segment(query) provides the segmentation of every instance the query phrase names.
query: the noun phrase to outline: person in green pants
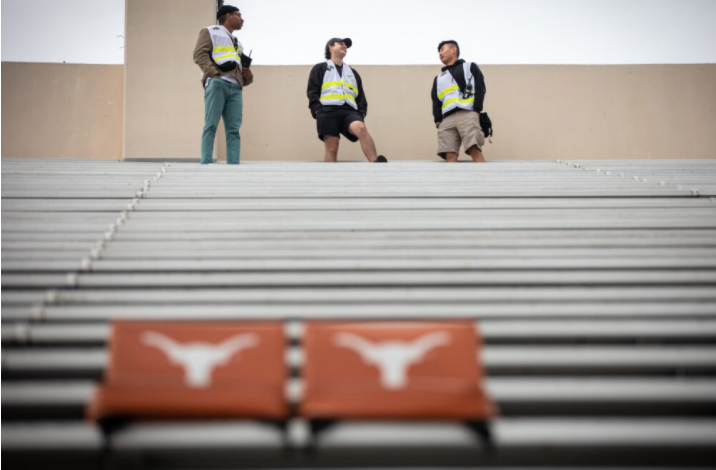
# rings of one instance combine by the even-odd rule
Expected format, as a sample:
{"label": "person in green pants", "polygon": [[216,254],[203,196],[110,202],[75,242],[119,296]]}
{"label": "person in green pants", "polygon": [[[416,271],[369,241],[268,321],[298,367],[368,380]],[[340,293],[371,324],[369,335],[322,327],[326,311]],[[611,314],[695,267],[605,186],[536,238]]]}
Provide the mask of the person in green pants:
{"label": "person in green pants", "polygon": [[202,84],[204,88],[205,120],[201,144],[201,164],[212,164],[215,135],[220,118],[223,117],[227,143],[227,164],[240,164],[240,136],[239,132],[242,122],[243,105],[242,94],[243,87],[253,83],[253,75],[250,69],[242,66],[243,49],[241,44],[232,32],[243,28],[244,21],[238,8],[227,4],[217,11],[218,25],[210,25],[200,31],[194,52],[194,62],[202,69]]}

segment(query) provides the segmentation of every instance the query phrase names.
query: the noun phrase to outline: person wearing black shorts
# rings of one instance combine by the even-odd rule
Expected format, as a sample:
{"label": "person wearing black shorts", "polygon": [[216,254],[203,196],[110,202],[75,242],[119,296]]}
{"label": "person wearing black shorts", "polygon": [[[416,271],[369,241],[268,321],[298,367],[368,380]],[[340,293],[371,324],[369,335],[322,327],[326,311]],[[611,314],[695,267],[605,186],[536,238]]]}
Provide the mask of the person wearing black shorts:
{"label": "person wearing black shorts", "polygon": [[325,144],[325,162],[336,162],[340,136],[342,135],[352,142],[360,141],[363,152],[369,162],[388,162],[385,157],[377,154],[375,144],[364,123],[364,119],[367,113],[367,101],[363,90],[361,78],[355,70],[343,62],[348,48],[352,46],[352,39],[331,38],[326,45],[325,50],[326,61],[315,65],[309,76],[307,91],[311,113],[317,123],[318,136]]}

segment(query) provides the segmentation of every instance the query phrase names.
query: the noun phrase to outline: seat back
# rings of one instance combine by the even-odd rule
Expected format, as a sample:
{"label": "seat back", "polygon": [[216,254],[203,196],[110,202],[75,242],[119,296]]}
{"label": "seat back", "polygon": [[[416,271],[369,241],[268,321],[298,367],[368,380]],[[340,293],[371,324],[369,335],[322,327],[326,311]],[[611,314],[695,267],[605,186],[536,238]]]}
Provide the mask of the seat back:
{"label": "seat back", "polygon": [[314,419],[438,419],[485,420],[494,414],[493,407],[482,386],[483,370],[478,358],[479,343],[474,322],[373,322],[367,323],[329,322],[308,322],[304,337],[305,359],[304,373],[305,383],[304,399],[299,410],[302,416]]}
{"label": "seat back", "polygon": [[276,322],[114,322],[112,326],[109,367],[105,379],[87,410],[88,418],[95,419],[113,416],[140,418],[261,418],[281,420],[287,417],[288,407],[285,395],[286,370],[285,359],[285,337],[283,324]]}

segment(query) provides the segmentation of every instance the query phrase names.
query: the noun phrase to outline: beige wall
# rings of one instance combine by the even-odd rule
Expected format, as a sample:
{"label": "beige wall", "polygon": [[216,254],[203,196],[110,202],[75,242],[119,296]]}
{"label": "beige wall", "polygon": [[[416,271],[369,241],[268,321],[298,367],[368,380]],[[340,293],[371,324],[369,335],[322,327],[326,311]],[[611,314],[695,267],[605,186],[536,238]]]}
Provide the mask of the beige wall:
{"label": "beige wall", "polygon": [[200,82],[201,71],[193,62],[193,51],[199,31],[204,27],[216,22],[216,2],[212,0],[126,0],[125,33],[126,98],[125,111],[125,158],[199,158],[201,133],[203,124],[203,94]]}
{"label": "beige wall", "polygon": [[120,159],[122,155],[123,71],[123,65],[104,65],[25,63],[2,62],[2,157],[34,157]]}
{"label": "beige wall", "polygon": [[[485,146],[485,155],[492,160],[558,159],[621,159],[716,158],[716,65],[576,66],[512,65],[482,67],[488,90],[484,107],[492,118],[495,131],[493,143]],[[242,128],[242,160],[322,160],[323,144],[316,138],[315,123],[307,109],[306,88],[309,66],[256,66],[254,72],[256,82],[244,90],[244,124]],[[362,76],[369,105],[366,123],[381,153],[392,159],[436,159],[436,132],[431,112],[430,90],[439,66],[355,66]],[[359,145],[341,139],[340,159],[363,159]]]}
{"label": "beige wall", "polygon": [[[716,64],[702,65],[583,66],[483,66],[488,89],[486,108],[492,118],[496,132],[493,144],[486,144],[485,153],[489,160],[716,158]],[[125,157],[130,158],[199,158],[201,129],[203,125],[203,96],[198,79],[201,73],[190,57],[199,28],[211,23],[213,1],[199,3],[192,0],[128,0],[125,128]],[[2,153],[3,157],[120,158],[122,150],[122,66],[14,63],[3,63]],[[242,160],[322,160],[323,144],[316,138],[315,123],[308,110],[305,89],[310,66],[254,66],[255,83],[245,89]],[[429,91],[438,66],[356,66],[363,78],[370,108],[366,122],[381,152],[391,159],[435,159],[436,131],[432,121]],[[360,146],[342,139],[339,159],[363,160]],[[168,10],[169,25],[154,35],[152,19]],[[217,154],[224,161],[223,129],[217,136]],[[162,8],[181,2],[182,8]],[[200,4],[201,10],[189,8]],[[163,38],[153,43],[151,37]]]}
{"label": "beige wall", "polygon": [[[488,89],[486,108],[493,120],[496,135],[485,151],[488,159],[687,158],[716,158],[716,90],[716,64],[702,65],[592,66],[564,66],[520,65],[483,67]],[[199,29],[214,22],[215,0],[127,0],[125,157],[130,158],[199,158],[201,129],[203,125],[203,95],[198,80],[200,72],[191,57]],[[307,110],[306,81],[311,66],[254,66],[255,82],[244,90],[244,124],[242,128],[242,160],[322,160],[323,144],[316,138],[315,123]],[[381,152],[393,159],[435,159],[436,132],[432,118],[429,91],[440,66],[429,66],[356,66],[363,78],[370,109],[366,122]],[[339,159],[363,159],[359,146],[342,139]],[[217,135],[216,154],[225,161],[223,125]],[[251,49],[260,57],[260,45],[244,44]],[[318,63],[321,53],[320,48],[315,55]]]}

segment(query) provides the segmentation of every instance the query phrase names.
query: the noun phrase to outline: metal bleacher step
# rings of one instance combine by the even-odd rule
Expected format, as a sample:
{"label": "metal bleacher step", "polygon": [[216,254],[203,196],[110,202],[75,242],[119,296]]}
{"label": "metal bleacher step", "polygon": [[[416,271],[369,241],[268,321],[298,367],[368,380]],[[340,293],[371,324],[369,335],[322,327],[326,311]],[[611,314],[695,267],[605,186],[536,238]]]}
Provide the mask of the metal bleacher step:
{"label": "metal bleacher step", "polygon": [[[302,468],[389,467],[528,468],[713,467],[716,456],[716,197],[716,163],[705,160],[641,161],[493,162],[483,165],[393,161],[383,166],[362,163],[244,162],[240,166],[4,158],[2,168],[2,401],[3,457],[7,468]],[[112,320],[186,321],[286,321],[287,398],[295,409],[303,390],[302,324],[311,320],[452,320],[476,321],[485,388],[501,411],[492,424],[495,448],[488,448],[462,423],[343,421],[317,435],[312,448],[306,421],[293,417],[286,428],[256,421],[132,422],[106,439],[98,425],[84,420],[84,410],[105,371]]]}
{"label": "metal bleacher step", "polygon": [[[487,344],[631,344],[716,344],[716,319],[651,320],[558,320],[538,319],[532,320],[488,319],[476,323],[481,341]],[[110,323],[13,323],[7,322],[2,325],[2,343],[6,346],[72,347],[105,345],[110,333]],[[291,344],[300,341],[301,322],[290,322],[286,338]]]}
{"label": "metal bleacher step", "polygon": [[[11,288],[42,288],[87,287],[97,288],[118,287],[294,287],[390,286],[394,287],[417,286],[496,286],[519,285],[549,286],[562,285],[572,286],[585,285],[637,286],[652,285],[696,285],[711,286],[716,283],[716,269],[673,269],[656,267],[652,269],[594,269],[496,270],[465,269],[420,271],[416,270],[382,271],[373,272],[360,270],[360,266],[354,266],[350,269],[332,272],[309,271],[305,272],[195,272],[111,273],[80,273],[70,278],[63,273],[46,274],[6,273],[2,274],[2,285]],[[79,259],[75,271],[79,271]]]}
{"label": "metal bleacher step", "polygon": [[[470,272],[532,270],[639,269],[651,268],[663,270],[709,269],[709,279],[716,277],[716,258],[711,254],[703,257],[687,258],[611,258],[520,259],[481,259],[473,258],[432,260],[428,259],[416,260],[365,258],[323,259],[204,259],[199,257],[192,259],[100,259],[92,262],[91,270],[98,273],[189,272],[256,271],[304,271],[308,272],[323,271],[399,271],[428,270]],[[18,272],[58,271],[65,272],[81,269],[81,260],[73,259],[51,260],[9,259],[3,263],[7,271]]]}
{"label": "metal bleacher step", "polygon": [[186,303],[174,306],[149,304],[137,304],[128,309],[126,305],[61,305],[9,306],[4,309],[3,318],[5,322],[30,321],[84,322],[114,319],[153,320],[167,319],[184,320],[245,320],[256,319],[273,320],[296,319],[335,319],[338,311],[341,319],[386,320],[392,319],[415,320],[428,320],[437,318],[454,319],[569,319],[573,318],[588,319],[608,318],[613,320],[624,319],[713,319],[716,303],[708,301],[658,302],[582,302],[536,303],[523,301],[510,303],[449,304],[449,316],[445,314],[446,304],[441,302],[403,303],[382,302],[359,304],[346,304],[339,302],[311,303],[217,304],[211,306]]}
{"label": "metal bleacher step", "polygon": [[[492,424],[496,448],[487,450],[467,427],[454,423],[424,422],[402,423],[380,422],[339,423],[316,436],[314,452],[302,451],[308,439],[304,422],[296,421],[289,424],[288,444],[299,452],[283,453],[286,443],[279,428],[258,422],[135,424],[118,431],[110,438],[115,460],[150,461],[163,467],[177,468],[179,463],[217,469],[228,460],[239,458],[242,466],[336,465],[346,461],[364,466],[379,465],[388,458],[393,464],[405,466],[490,464],[497,465],[533,465],[548,462],[556,462],[563,465],[609,465],[704,466],[712,461],[716,444],[716,421],[708,419],[656,418],[651,419],[619,418],[586,419],[574,418],[501,418]],[[100,463],[103,438],[99,429],[91,424],[39,423],[8,424],[3,426],[3,457],[32,465],[34,453],[45,452],[61,461],[71,452],[84,466]]]}
{"label": "metal bleacher step", "polygon": [[[478,355],[489,375],[573,375],[577,376],[596,375],[670,375],[679,374],[716,375],[716,346],[651,345],[641,346],[564,346],[542,345],[536,346],[486,345]],[[106,366],[108,357],[105,348],[46,348],[42,349],[4,349],[2,357],[2,371],[4,376],[22,378],[52,377],[57,378],[100,378]],[[298,347],[289,347],[286,352],[287,365],[293,372],[301,368],[303,359],[302,350]]]}
{"label": "metal bleacher step", "polygon": [[317,303],[340,300],[347,303],[401,302],[447,302],[451,303],[484,302],[510,302],[527,301],[540,303],[574,301],[590,302],[607,300],[628,302],[641,301],[716,301],[716,286],[693,286],[673,287],[669,286],[628,288],[595,286],[589,287],[508,287],[470,288],[441,287],[423,288],[386,287],[380,288],[342,287],[334,288],[263,288],[241,289],[198,288],[190,290],[159,288],[150,290],[137,288],[113,289],[62,289],[49,292],[5,289],[2,299],[3,305],[35,304],[45,301],[49,304],[61,305],[66,304],[165,304],[175,302],[193,302],[206,304],[279,302],[294,303],[310,302]]}
{"label": "metal bleacher step", "polygon": [[[485,386],[499,408],[500,416],[716,416],[716,379],[700,377],[636,378],[594,377],[547,377],[487,377]],[[30,381],[24,380],[2,384],[2,410],[6,420],[72,420],[81,419],[97,385],[95,381],[81,380],[50,380]],[[291,379],[286,385],[287,399],[296,404],[300,402],[303,383],[300,379]]]}

